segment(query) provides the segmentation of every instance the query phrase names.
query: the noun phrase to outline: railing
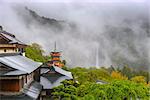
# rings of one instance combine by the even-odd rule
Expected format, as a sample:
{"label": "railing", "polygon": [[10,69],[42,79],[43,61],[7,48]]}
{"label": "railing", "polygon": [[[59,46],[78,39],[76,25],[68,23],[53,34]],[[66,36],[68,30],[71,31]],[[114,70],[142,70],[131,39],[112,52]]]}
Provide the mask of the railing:
{"label": "railing", "polygon": [[16,44],[0,44],[0,47],[16,47]]}

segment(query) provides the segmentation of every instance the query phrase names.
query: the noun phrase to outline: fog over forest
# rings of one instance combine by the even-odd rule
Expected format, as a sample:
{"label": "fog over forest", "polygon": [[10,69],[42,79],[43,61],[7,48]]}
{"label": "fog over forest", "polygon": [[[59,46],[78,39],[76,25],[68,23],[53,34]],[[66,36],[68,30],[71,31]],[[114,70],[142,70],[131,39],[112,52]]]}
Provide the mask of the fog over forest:
{"label": "fog over forest", "polygon": [[[25,3],[17,2],[5,2],[2,0],[0,3],[0,23],[6,31],[14,33],[19,39],[28,44],[34,43],[35,42],[41,45],[45,51],[45,54],[47,54],[54,49],[54,42],[57,41],[57,50],[61,50],[63,54],[63,58],[67,61],[68,66],[72,67],[79,66],[84,67],[97,66],[104,66],[108,67],[111,65],[118,66],[122,67],[125,63],[132,67],[140,69],[148,69],[150,64],[150,44],[149,21],[149,6],[146,1],[138,0],[140,2],[134,2],[134,0],[126,2],[86,2],[86,0],[83,2],[23,2]],[[7,0],[5,1],[11,1]]]}

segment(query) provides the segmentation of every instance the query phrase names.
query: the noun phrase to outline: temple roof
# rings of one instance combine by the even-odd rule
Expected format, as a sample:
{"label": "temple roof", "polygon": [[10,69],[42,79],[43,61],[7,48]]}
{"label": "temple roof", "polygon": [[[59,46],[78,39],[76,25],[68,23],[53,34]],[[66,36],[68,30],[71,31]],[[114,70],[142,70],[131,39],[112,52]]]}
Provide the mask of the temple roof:
{"label": "temple roof", "polygon": [[[68,71],[67,71],[55,66],[49,67],[45,67],[47,66],[43,67],[42,65],[41,70],[40,84],[44,85],[43,86],[43,89],[52,89],[52,88],[60,85],[62,81],[66,80],[73,79],[72,73]],[[51,72],[53,73],[48,73]]]}
{"label": "temple roof", "polygon": [[43,89],[51,89],[57,86],[61,85],[61,82],[68,79],[72,79],[70,78],[69,77],[57,74],[54,75],[54,76],[46,74],[42,76],[41,75],[40,81],[40,85],[41,83],[43,85]]}
{"label": "temple roof", "polygon": [[25,74],[29,73],[28,74],[32,72],[37,69],[40,65],[39,63],[32,60],[26,57],[19,55],[17,55],[13,54],[15,55],[0,56],[0,63],[12,68],[16,69],[14,72],[14,70],[10,72],[5,73],[2,75],[17,75],[24,74],[27,73]]}
{"label": "temple roof", "polygon": [[[59,73],[62,75],[69,77],[69,78],[74,78],[72,77],[72,73],[68,71],[64,70],[63,69],[56,66],[52,66],[52,67],[46,67],[46,65],[43,66],[43,65],[41,66],[41,74],[46,73],[48,72],[51,71],[51,68],[53,68],[53,70],[58,73]],[[45,67],[44,67],[45,66]]]}
{"label": "temple roof", "polygon": [[26,45],[26,44],[22,42],[15,37],[15,35],[13,35],[13,34],[3,30],[0,31],[0,36],[6,39],[7,39],[8,43],[13,44],[19,44]]}

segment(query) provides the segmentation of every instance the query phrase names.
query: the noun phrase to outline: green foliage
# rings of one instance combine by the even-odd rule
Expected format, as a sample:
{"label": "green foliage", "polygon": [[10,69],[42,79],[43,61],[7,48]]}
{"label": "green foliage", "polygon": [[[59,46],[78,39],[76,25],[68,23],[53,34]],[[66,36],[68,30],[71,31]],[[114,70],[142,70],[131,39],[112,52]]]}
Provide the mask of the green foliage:
{"label": "green foliage", "polygon": [[[136,100],[138,98],[142,100],[148,100],[149,96],[148,95],[148,91],[149,93],[148,87],[147,87],[143,84],[135,83],[131,81],[127,80],[115,80],[107,84],[102,84],[104,85],[88,82],[77,87],[74,86],[73,81],[63,82],[63,84],[55,88],[54,87],[53,97],[57,98],[64,100],[64,99],[71,100],[130,100],[132,97],[132,100]],[[68,82],[70,83],[72,84],[68,84]],[[73,98],[75,99],[72,99]]]}
{"label": "green foliage", "polygon": [[82,99],[83,100],[95,100],[95,97],[93,95],[87,94],[89,95],[85,95]]}
{"label": "green foliage", "polygon": [[145,77],[143,76],[136,76],[130,79],[133,81],[139,83],[145,83]]}
{"label": "green foliage", "polygon": [[122,74],[126,76],[130,79],[133,75],[132,70],[134,69],[132,69],[126,65],[122,68],[122,71],[121,69]]}
{"label": "green foliage", "polygon": [[[64,69],[72,72],[75,79],[74,81],[70,80],[71,81],[63,81],[61,85],[57,87],[53,88],[52,96],[52,100],[132,100],[136,100],[137,98],[141,100],[148,100],[150,97],[150,92],[149,94],[150,89],[149,85],[144,85],[150,81],[149,72],[143,71],[137,71],[132,69],[126,65],[122,69],[118,67],[116,70],[115,67],[111,66],[112,67],[108,68],[103,67],[98,69],[93,67],[88,69],[79,67],[74,68],[70,69],[65,66],[62,68]],[[38,62],[45,62],[49,60],[47,59],[52,59],[48,56],[43,56],[44,51],[41,46],[35,43],[33,43],[33,44],[27,47],[26,50],[26,56]],[[112,72],[119,72],[117,73],[113,73],[114,76],[121,77],[122,80],[114,80],[118,78],[112,78]],[[102,80],[107,82],[107,84],[99,84],[95,82],[99,80]],[[66,62],[64,59],[63,63],[66,64]],[[79,83],[75,82],[76,79]],[[124,78],[124,77],[128,77],[129,78]]]}
{"label": "green foliage", "polygon": [[67,71],[70,69],[65,65],[61,68]]}
{"label": "green foliage", "polygon": [[[111,77],[110,70],[105,68],[99,68],[101,69],[93,68],[88,68],[90,69],[82,68],[78,67],[70,69],[67,68],[68,70],[72,72],[75,78],[75,79],[79,81],[79,84],[78,84],[73,81],[63,81],[61,86],[54,88],[53,97],[64,100],[130,100],[132,97],[132,100],[136,100],[138,98],[142,100],[148,100],[149,96],[149,89],[148,85],[144,85],[146,84],[142,81],[143,82],[135,82],[136,80],[138,81],[139,79],[143,80],[143,76],[142,79],[139,77],[132,77],[137,74],[133,73],[129,73],[132,72],[132,69],[131,69],[126,66],[125,67],[125,68],[119,70],[120,75],[125,75],[132,74],[128,76],[132,76],[131,78],[133,79],[129,80],[127,78],[120,80],[116,80]],[[100,84],[96,83],[96,80],[103,80],[109,83],[106,84]],[[111,68],[111,72],[115,72],[116,70],[113,68]],[[133,80],[134,78],[134,81]]]}
{"label": "green foliage", "polygon": [[113,79],[124,80],[128,80],[128,77],[127,77],[121,74],[123,73],[116,71],[112,71],[111,76]]}
{"label": "green foliage", "polygon": [[75,86],[74,87],[72,83],[73,83],[72,81],[65,81],[61,83],[63,84],[53,89],[54,90],[53,94],[52,92],[53,98],[60,98],[66,100],[66,99],[69,100],[72,98],[72,99],[76,100],[77,89]]}
{"label": "green foliage", "polygon": [[26,51],[26,57],[27,57],[35,61],[40,62],[45,62],[50,58],[47,56],[43,56],[44,51],[40,45],[36,43],[32,43],[34,44],[28,46],[25,51]]}
{"label": "green foliage", "polygon": [[82,83],[80,84],[87,82],[96,82],[97,80],[101,80],[110,81],[111,79],[111,77],[109,73],[106,69],[100,68],[102,69],[92,68],[89,69],[77,67],[69,70],[69,72],[70,70],[73,74],[75,78],[75,79],[79,81],[79,83]]}
{"label": "green foliage", "polygon": [[[144,76],[145,77],[145,81],[148,83],[150,80],[150,73],[146,71],[142,70],[135,70],[127,65],[125,65],[122,69],[118,68],[117,67],[117,71],[121,72],[122,74],[130,79],[134,78],[132,77],[140,76]],[[111,67],[107,69],[112,71],[111,72],[114,71],[114,69],[112,70],[112,67]]]}

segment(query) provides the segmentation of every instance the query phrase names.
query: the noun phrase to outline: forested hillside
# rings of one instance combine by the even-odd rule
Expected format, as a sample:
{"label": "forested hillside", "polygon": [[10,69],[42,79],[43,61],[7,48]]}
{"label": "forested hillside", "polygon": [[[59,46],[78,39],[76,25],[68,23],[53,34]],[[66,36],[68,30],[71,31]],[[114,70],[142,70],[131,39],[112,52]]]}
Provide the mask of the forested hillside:
{"label": "forested hillside", "polygon": [[[115,66],[107,67],[102,67],[98,68],[94,67],[87,68],[75,67],[74,68],[64,67],[63,69],[70,71],[71,71],[74,77],[74,80],[67,81],[67,80],[62,82],[62,85],[59,86],[52,89],[52,93],[50,94],[48,99],[61,100],[130,100],[132,97],[132,100],[138,100],[136,99],[144,100],[148,100],[150,97],[150,76],[149,78],[150,73],[148,71],[136,70],[132,68],[132,66],[125,65],[123,66],[125,67],[121,68]],[[51,58],[52,57],[47,56],[43,56],[43,54],[44,50],[37,44],[35,43],[31,45],[26,49],[26,56],[36,61],[42,62],[46,62],[47,60]]]}
{"label": "forested hillside", "polygon": [[132,100],[138,100],[136,99],[145,100],[149,100],[150,96],[149,90],[150,88],[149,74],[148,72],[140,71],[135,71],[129,67],[128,66],[124,66],[123,69],[115,69],[112,67],[111,67],[107,69],[104,67],[98,69],[92,67],[88,69],[79,67],[68,69],[73,73],[75,80],[73,81],[65,81],[61,83],[63,84],[53,89],[52,98],[58,100],[62,99],[64,100],[68,99],[66,100],[130,100],[132,97]]}

